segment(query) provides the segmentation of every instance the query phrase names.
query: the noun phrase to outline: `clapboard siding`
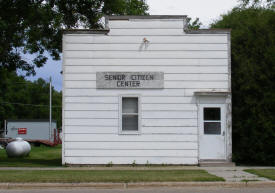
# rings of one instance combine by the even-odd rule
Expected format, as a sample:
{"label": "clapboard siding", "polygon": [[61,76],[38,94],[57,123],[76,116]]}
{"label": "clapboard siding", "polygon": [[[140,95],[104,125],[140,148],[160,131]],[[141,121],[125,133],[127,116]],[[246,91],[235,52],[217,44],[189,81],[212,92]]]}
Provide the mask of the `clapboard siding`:
{"label": "clapboard siding", "polygon": [[[67,96],[109,96],[129,94],[133,94],[133,90],[131,89],[94,89],[96,88],[90,89],[76,89],[66,88],[64,92],[64,95]],[[142,95],[152,96],[184,96],[185,94],[185,90],[187,89],[139,89],[141,90],[137,92]],[[196,89],[198,90],[202,90],[204,89]],[[190,89],[193,91],[194,91],[194,89]],[[204,90],[209,90],[210,89],[206,89]],[[193,92],[192,95],[190,96],[193,96]]]}
{"label": "clapboard siding", "polygon": [[[117,96],[113,96],[97,97],[93,96],[95,97],[65,97],[65,102],[68,103],[86,103],[84,104],[93,103],[100,103],[104,104],[113,103],[118,104],[119,102],[119,97]],[[156,96],[155,97],[149,96],[143,96],[142,99],[141,98],[143,104],[150,103],[185,103],[189,104],[192,103],[196,103],[196,98],[194,97],[174,97]]]}
{"label": "clapboard siding", "polygon": [[116,58],[110,59],[106,58],[102,59],[97,59],[77,58],[68,58],[65,63],[64,66],[69,66],[67,65],[74,66],[106,66],[106,67],[115,65],[119,67],[124,66],[197,66],[204,66],[202,65],[211,66],[223,66],[228,64],[228,60],[226,59],[218,58],[206,59],[196,58],[192,59],[182,58],[171,58],[167,59],[163,58],[162,59],[154,58],[137,58],[134,60],[129,59],[125,58]]}
{"label": "clapboard siding", "polygon": [[153,111],[145,111],[143,110],[142,114],[142,118],[147,119],[147,118],[150,119],[168,119],[166,118],[175,119],[184,119],[197,118],[197,114],[194,110],[190,110],[172,111],[161,111],[157,110]]}
{"label": "clapboard siding", "polygon": [[73,118],[75,119],[70,118],[66,119],[65,117],[64,122],[65,120],[65,125],[73,125],[78,126],[85,125],[90,126],[88,125],[95,126],[99,126],[97,127],[104,126],[114,126],[118,127],[118,120],[117,118],[109,119],[101,119],[97,118],[91,119],[87,119]]}
{"label": "clapboard siding", "polygon": [[[182,127],[184,126],[176,127],[177,126],[169,127],[155,127],[145,126],[141,126],[141,134],[146,135],[150,135],[155,134],[153,135],[158,135],[162,134],[167,135],[175,134],[180,135],[186,134],[193,135],[197,135],[197,127]],[[66,129],[65,133],[68,134],[78,133],[79,134],[117,134],[118,132],[118,127],[116,126],[101,126],[99,130],[97,126],[93,126],[79,125],[75,126],[71,125],[66,125]],[[123,146],[123,143],[119,144]]]}
{"label": "clapboard siding", "polygon": [[67,103],[64,110],[85,110],[102,111],[117,111],[118,109],[118,104],[79,104],[71,103]]}
{"label": "clapboard siding", "polygon": [[178,164],[193,165],[198,164],[198,158],[196,157],[188,157],[184,156],[180,157],[179,156],[175,157],[171,157],[167,156],[163,157],[150,157],[152,156],[146,157],[147,156],[139,157],[89,157],[84,157],[66,156],[64,162],[66,164],[110,164],[108,163],[117,164],[130,164],[134,163],[139,164],[149,164],[147,163],[154,164]]}
{"label": "clapboard siding", "polygon": [[180,150],[182,151],[174,150],[150,150],[146,149],[138,150],[133,149],[130,151],[126,149],[126,150],[121,149],[117,150],[112,149],[110,150],[93,150],[79,149],[75,150],[71,149],[67,149],[66,151],[65,149],[65,156],[73,156],[88,157],[92,157],[96,156],[100,157],[108,155],[108,156],[115,157],[138,157],[142,156],[151,157],[157,156],[156,157],[160,156],[161,157],[178,157],[176,156],[196,157],[197,155],[197,150]]}
{"label": "clapboard siding", "polygon": [[108,35],[113,36],[123,36],[121,35],[129,36],[133,35],[134,36],[138,35],[136,36],[147,35],[145,36],[152,35],[156,36],[171,35],[181,35],[185,34],[184,30],[182,29],[173,29],[169,28],[171,29],[149,29],[151,30],[145,29],[112,29],[109,33]]}
{"label": "clapboard siding", "polygon": [[[115,164],[130,164],[134,162],[140,164],[152,163],[157,164],[198,164],[198,125],[197,102],[194,92],[199,91],[228,91],[229,86],[228,34],[188,34],[184,32],[183,20],[113,20],[109,21],[110,32],[107,34],[66,34],[63,38],[63,76],[64,80],[63,89],[63,127],[64,141],[63,162],[70,164],[106,164],[111,162]],[[128,72],[138,72],[157,71],[164,72],[164,89],[96,89],[96,73],[105,71]],[[140,132],[131,135],[120,133],[119,125],[120,121],[119,108],[119,99],[120,95],[138,95],[140,100]],[[149,44],[144,44],[143,40],[146,36]]]}
{"label": "clapboard siding", "polygon": [[165,96],[153,97],[145,96],[143,97],[142,98],[142,103],[144,104],[149,103],[147,104],[158,103],[175,103],[179,104],[182,103],[191,104],[196,102],[196,101],[195,97],[163,97]]}
{"label": "clapboard siding", "polygon": [[[197,119],[193,119],[191,118],[187,119],[179,118],[173,118],[175,119],[168,118],[164,119],[164,118],[159,119],[155,118],[148,118],[146,119],[142,119],[141,124],[142,122],[142,126],[159,127],[193,127],[197,126]],[[65,125],[78,126],[84,125],[87,126],[105,126],[118,127],[119,122],[117,118],[108,118],[110,119],[104,118],[105,119],[99,118],[91,118],[93,119],[87,118],[65,118],[64,121],[65,121]]]}
{"label": "clapboard siding", "polygon": [[[64,92],[64,96],[100,96],[121,95],[126,95],[133,94],[133,90],[131,89],[104,89],[106,90],[100,89],[75,89],[67,88]],[[137,92],[143,96],[184,96],[188,97],[190,96],[194,96],[194,92],[200,91],[204,91],[206,92],[210,90],[208,89],[201,89],[203,88],[195,89],[169,89],[165,88],[167,89],[151,89],[153,90],[147,89],[139,89],[141,90]],[[214,89],[211,91],[222,92],[226,92],[229,90],[227,89]]]}
{"label": "clapboard siding", "polygon": [[111,96],[107,97],[65,97],[65,102],[68,103],[86,103],[84,104],[89,103],[118,103],[119,98],[115,96]]}
{"label": "clapboard siding", "polygon": [[165,119],[142,119],[142,126],[148,126],[153,127],[151,126],[158,127],[196,127],[197,125],[197,119],[173,119],[167,118]]}
{"label": "clapboard siding", "polygon": [[112,150],[127,149],[132,150],[130,149],[137,150],[142,150],[149,147],[150,150],[177,150],[188,149],[192,150],[197,149],[197,143],[195,142],[187,142],[189,143],[183,142],[166,143],[164,142],[128,142],[126,147],[124,144],[117,142],[69,142],[65,144],[65,148],[74,150],[78,149],[82,149],[93,150],[93,149],[98,150],[105,150],[107,149]]}
{"label": "clapboard siding", "polygon": [[208,81],[228,81],[228,74],[223,73],[219,74],[215,73],[210,73],[206,74],[200,73],[184,74],[186,73],[178,74],[170,74],[166,73],[168,74],[164,74],[164,80],[167,81],[176,81],[174,80],[181,81],[190,81],[188,82],[195,81],[203,81],[201,82]]}
{"label": "clapboard siding", "polygon": [[152,111],[171,111],[180,110],[178,111],[185,110],[197,110],[197,108],[196,104],[167,104],[161,103],[163,104],[142,104],[141,108],[143,109],[141,110],[147,111],[145,110]]}
{"label": "clapboard siding", "polygon": [[[170,82],[165,81],[164,83],[164,87],[167,88],[210,88],[208,89],[228,88],[228,81],[211,81],[213,82],[207,81],[209,82],[203,81],[191,81],[193,82],[187,81],[182,81],[178,82],[168,81]],[[67,88],[96,88],[96,81],[84,81],[86,82],[80,81],[66,81],[64,86]]]}
{"label": "clapboard siding", "polygon": [[132,20],[132,22],[126,21],[111,21],[109,24],[109,28],[114,29],[181,29],[181,31],[184,27],[184,22],[182,21],[173,21],[173,22],[166,20],[159,21],[155,20],[156,21],[148,20],[147,20],[140,22],[140,20]]}
{"label": "clapboard siding", "polygon": [[[147,36],[147,38],[150,42],[151,43],[167,43],[171,44],[172,43],[176,44],[193,43],[197,44],[199,43],[201,44],[206,43],[208,44],[219,43],[223,44],[228,43],[227,40],[227,35],[217,35],[213,34],[213,35],[191,34],[186,34],[182,35],[177,35],[171,36],[173,35],[159,36]],[[71,35],[65,35],[63,39],[65,44],[70,43],[77,43],[88,44],[92,43],[101,44],[112,44],[116,43],[141,44],[143,43],[144,36],[114,36],[96,35],[82,34],[80,35],[75,34]]]}
{"label": "clapboard siding", "polygon": [[114,51],[116,50],[108,51],[85,51],[81,50],[83,51],[66,51],[64,54],[65,57],[70,58],[85,58],[89,59],[96,58],[108,58],[112,59],[123,58],[129,59],[142,58],[161,58],[159,59],[166,58],[227,58],[227,51],[195,51],[197,52],[191,51],[164,51],[166,52],[160,51]]}
{"label": "clapboard siding", "polygon": [[[79,141],[77,142],[91,141],[114,142],[119,142],[117,141],[123,142],[140,142],[145,141],[150,142],[148,141],[155,142],[173,142],[177,141],[182,142],[186,141],[187,142],[195,142],[198,140],[196,135],[180,135],[176,134],[172,135],[153,135],[155,134],[149,135],[124,135],[104,134],[105,135],[99,134],[66,134],[65,137],[65,142],[70,141]],[[126,143],[124,144],[127,145]]]}
{"label": "clapboard siding", "polygon": [[81,51],[79,50],[88,51],[114,51],[112,50],[121,51],[152,51],[203,51],[227,51],[229,45],[225,44],[167,44],[155,44],[153,43],[149,45],[139,44],[141,43],[135,44],[83,44],[75,43],[73,44],[66,44],[64,48],[65,51]]}
{"label": "clapboard siding", "polygon": [[111,111],[107,110],[103,111],[76,111],[78,110],[72,111],[67,110],[65,111],[64,112],[64,118],[82,118],[93,119],[91,118],[111,119],[118,118],[119,115],[117,111]]}
{"label": "clapboard siding", "polygon": [[[163,119],[167,118],[172,119],[184,119],[197,118],[197,113],[192,110],[187,111],[189,110],[183,111],[184,110],[178,111],[157,111],[159,110],[153,111],[149,111],[143,110],[141,115],[140,116],[144,119]],[[104,119],[102,118],[108,119],[112,119],[120,117],[117,111],[108,111],[110,110],[102,111],[90,111],[84,110],[86,111],[77,110],[69,111],[71,110],[68,110],[64,111],[64,118],[74,118],[93,119],[98,119],[96,118]]]}
{"label": "clapboard siding", "polygon": [[160,134],[169,135],[173,134],[182,135],[186,134],[191,135],[196,135],[198,134],[197,130],[197,126],[195,127],[182,127],[184,126],[178,127],[151,127],[143,126],[141,131],[143,135],[144,134],[153,134],[155,135]]}
{"label": "clapboard siding", "polygon": [[[208,74],[196,73],[189,74],[183,73],[174,74],[176,73],[171,74],[165,73],[164,76],[164,80],[167,81],[210,81],[228,81],[228,74],[220,73],[222,74],[206,73]],[[91,73],[87,74],[66,74],[63,78],[67,81],[79,80],[85,82],[83,81],[87,81],[96,80],[96,74],[94,73]]]}
{"label": "clapboard siding", "polygon": [[[168,110],[171,111],[179,110],[177,111],[188,110],[197,110],[197,108],[196,104],[174,104],[176,103],[170,104],[164,104],[166,103],[158,104],[147,104],[142,103],[141,105],[142,111],[166,111]],[[79,111],[83,110],[90,111],[118,111],[118,104],[95,104],[91,104],[89,103],[85,104],[67,103],[65,106],[65,110],[75,110]]]}
{"label": "clapboard siding", "polygon": [[94,126],[88,125],[90,126],[84,125],[76,125],[78,126],[72,125],[67,125],[66,128],[67,129],[63,132],[66,134],[99,134],[117,134],[118,132],[118,127],[116,126],[102,126],[101,125],[100,130],[98,126]]}
{"label": "clapboard siding", "polygon": [[129,71],[131,72],[150,71],[162,71],[166,73],[217,73],[227,73],[228,71],[228,67],[226,66],[171,66],[167,65],[169,66],[161,66],[156,69],[156,67],[152,66],[145,66],[141,67],[133,66],[125,66],[121,67],[117,66],[107,66],[109,67],[101,66],[67,66],[65,69],[65,73],[88,73],[100,71],[114,71],[121,72],[121,71],[125,72]]}

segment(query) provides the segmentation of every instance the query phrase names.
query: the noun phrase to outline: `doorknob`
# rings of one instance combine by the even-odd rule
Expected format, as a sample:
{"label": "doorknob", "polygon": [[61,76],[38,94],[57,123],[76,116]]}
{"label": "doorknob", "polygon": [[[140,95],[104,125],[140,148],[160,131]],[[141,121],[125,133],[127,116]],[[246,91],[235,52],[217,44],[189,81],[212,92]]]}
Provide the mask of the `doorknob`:
{"label": "doorknob", "polygon": [[222,136],[225,136],[225,131],[223,131]]}

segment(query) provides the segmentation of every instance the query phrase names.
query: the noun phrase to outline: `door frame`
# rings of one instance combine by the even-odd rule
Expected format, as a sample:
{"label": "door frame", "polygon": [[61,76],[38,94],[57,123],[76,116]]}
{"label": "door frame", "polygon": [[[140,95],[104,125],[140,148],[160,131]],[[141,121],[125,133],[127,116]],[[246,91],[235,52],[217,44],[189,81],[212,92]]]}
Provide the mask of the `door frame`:
{"label": "door frame", "polygon": [[[198,156],[199,160],[207,160],[201,158],[201,141],[200,139],[203,134],[204,133],[200,133],[203,131],[203,109],[206,107],[210,107],[208,108],[215,107],[213,108],[217,107],[220,108],[221,116],[221,128],[223,128],[223,132],[221,129],[221,135],[223,135],[224,137],[224,154],[223,158],[219,159],[221,158],[213,159],[214,160],[227,160],[227,137],[228,133],[226,123],[226,104],[205,104],[201,103],[203,104],[198,104]],[[213,160],[211,159],[206,159],[209,160]],[[224,135],[223,134],[224,131]]]}

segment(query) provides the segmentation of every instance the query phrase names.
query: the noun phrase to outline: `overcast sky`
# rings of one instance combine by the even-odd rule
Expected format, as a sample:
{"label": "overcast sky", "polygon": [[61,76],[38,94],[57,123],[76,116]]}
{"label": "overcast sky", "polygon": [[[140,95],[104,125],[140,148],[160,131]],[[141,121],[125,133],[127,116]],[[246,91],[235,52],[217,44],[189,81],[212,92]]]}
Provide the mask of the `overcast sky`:
{"label": "overcast sky", "polygon": [[198,17],[203,24],[203,27],[206,27],[216,19],[218,19],[221,14],[225,14],[226,13],[238,4],[238,0],[146,0],[148,5],[149,5],[149,11],[150,15],[187,15],[192,18],[194,18]]}
{"label": "overcast sky", "polygon": [[[238,0],[146,0],[149,7],[149,15],[187,15],[193,19],[198,17],[203,24],[202,28],[207,28],[209,25],[211,23],[219,18],[221,14],[225,14],[226,13],[238,4]],[[28,79],[32,80],[36,79],[40,77],[48,81],[51,75],[53,81],[53,85],[59,92],[62,88],[62,77],[60,73],[61,69],[62,63],[61,61],[54,61],[49,58],[47,64],[42,68],[36,69],[37,75],[34,77],[29,77]]]}

